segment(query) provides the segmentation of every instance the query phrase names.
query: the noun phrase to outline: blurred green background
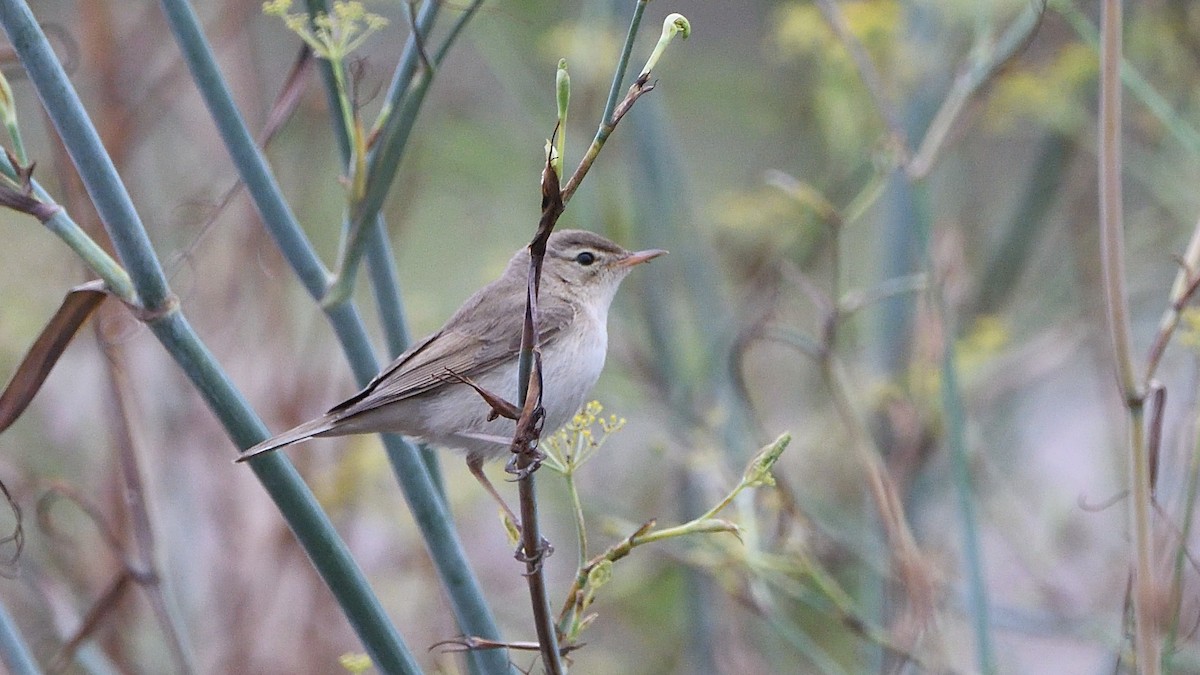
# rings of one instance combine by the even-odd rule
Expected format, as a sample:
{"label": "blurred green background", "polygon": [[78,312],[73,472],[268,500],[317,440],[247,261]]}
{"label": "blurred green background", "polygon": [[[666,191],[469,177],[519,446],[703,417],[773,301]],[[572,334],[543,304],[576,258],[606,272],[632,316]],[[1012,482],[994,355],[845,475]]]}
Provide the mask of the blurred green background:
{"label": "blurred green background", "polygon": [[[614,305],[608,366],[594,396],[629,423],[579,477],[595,548],[607,545],[653,517],[665,525],[697,514],[730,489],[755,451],[785,430],[795,437],[776,469],[777,486],[748,493],[725,514],[745,531],[636,549],[603,589],[573,670],[583,673],[804,672],[1111,672],[1123,651],[1127,563],[1125,438],[1100,294],[1097,232],[1095,3],[1056,1],[949,121],[926,176],[903,175],[956,82],[989,61],[1033,5],[1024,0],[658,1],[650,4],[632,63],[639,68],[670,11],[691,19],[692,39],[673,44],[655,72],[656,85],[618,128],[560,224],[603,232],[625,245],[673,251],[630,277]],[[200,672],[329,673],[359,644],[279,516],[200,400],[146,329],[113,305],[71,346],[24,417],[0,437],[0,477],[23,512],[25,548],[0,585],[0,595],[44,664],[52,660],[117,574],[119,559],[80,506],[44,494],[79,494],[121,542],[131,535],[114,447],[124,441],[99,339],[119,347],[163,573]],[[356,390],[331,330],[285,264],[244,195],[217,209],[237,177],[154,2],[43,2],[35,7],[128,185],[191,321],[256,410],[276,432],[314,416]],[[537,221],[543,145],[554,127],[554,66],[566,57],[573,84],[566,166],[573,167],[595,129],[633,2],[485,3],[437,75],[385,210],[413,335],[430,333],[529,240]],[[1187,0],[1130,3],[1125,50],[1138,84],[1127,89],[1124,166],[1130,299],[1139,354],[1149,347],[1199,208],[1200,6]],[[287,451],[316,490],[423,666],[455,673],[459,657],[429,646],[457,635],[429,562],[375,437],[316,441]],[[1197,565],[1175,566],[1195,476],[1198,321],[1187,321],[1158,374],[1169,392],[1157,486],[1163,625],[1178,624],[1176,672],[1199,672]],[[29,217],[0,212],[0,374],[11,373],[68,288],[90,277],[70,251]],[[335,258],[345,191],[320,84],[315,78],[267,153],[286,195],[326,262]],[[196,5],[244,116],[261,128],[301,43],[256,2],[220,1]],[[506,639],[534,639],[525,582],[491,504],[454,456],[442,457],[453,513]],[[102,614],[71,672],[164,672],[165,638],[142,594],[129,587]],[[79,222],[97,225],[18,63],[5,58],[36,175]],[[407,32],[401,5],[370,4],[391,21],[356,54],[357,101],[372,120]],[[560,549],[546,566],[555,610],[574,573],[573,524],[560,479],[539,473],[546,534]],[[880,458],[912,541],[880,515],[865,455]],[[877,84],[866,87],[838,21],[873,64]],[[962,463],[951,453],[948,415],[965,424]],[[381,345],[369,293],[359,303]],[[946,392],[946,349],[959,387]],[[831,302],[849,311],[829,322]]]}

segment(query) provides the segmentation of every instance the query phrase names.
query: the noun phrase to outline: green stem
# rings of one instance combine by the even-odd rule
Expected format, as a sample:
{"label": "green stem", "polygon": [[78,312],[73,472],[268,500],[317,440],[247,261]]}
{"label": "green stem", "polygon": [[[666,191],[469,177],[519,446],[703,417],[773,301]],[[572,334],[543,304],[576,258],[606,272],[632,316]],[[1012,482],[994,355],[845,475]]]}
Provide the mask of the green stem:
{"label": "green stem", "polygon": [[[81,102],[27,5],[19,0],[4,0],[0,5],[0,18],[11,42],[36,89],[46,111],[63,142],[112,240],[122,264],[129,274],[142,306],[153,312],[167,304],[170,294],[164,274],[134,207],[97,133],[84,112]],[[86,243],[77,238],[72,245],[86,247]],[[101,259],[93,255],[87,262],[92,265]]]}
{"label": "green stem", "polygon": [[377,160],[378,155],[372,154],[366,173],[367,177],[361,199],[352,204],[345,229],[344,241],[335,279],[321,303],[327,306],[345,302],[352,293],[358,265],[363,255],[363,233],[370,221],[377,217],[396,173],[405,148],[433,76],[432,72],[424,71],[415,84],[412,92],[404,99],[399,111],[388,116],[401,122],[393,131],[394,135],[388,140],[395,149]]}
{"label": "green stem", "polygon": [[[388,95],[372,133],[375,143],[366,157],[361,159],[361,190],[352,192],[348,215],[344,225],[343,244],[336,267],[337,275],[321,302],[327,307],[347,301],[351,294],[358,266],[363,254],[363,233],[367,226],[378,214],[394,180],[416,118],[433,77],[433,70],[437,62],[427,64],[415,86],[413,82],[423,49],[423,42],[430,34],[441,4],[435,0],[426,0],[412,24],[412,31],[393,76]],[[474,11],[474,5],[453,29],[438,56],[443,57],[465,21]]]}
{"label": "green stem", "polygon": [[[361,136],[357,128],[356,119],[349,97],[349,90],[345,75],[344,63],[321,59],[328,62],[328,71],[332,78],[332,98],[336,101],[338,114],[333,118],[340,123],[341,129],[339,136],[349,140],[349,146],[351,150],[348,157],[343,157],[347,172],[347,178],[354,184],[362,179],[359,167],[361,156],[358,151],[361,144],[358,140]],[[352,192],[356,199],[358,195]]]}
{"label": "green stem", "polygon": [[614,75],[607,102],[595,135],[574,173],[563,187],[561,200],[565,204],[569,202],[582,179],[590,169],[600,151],[615,128],[618,120],[614,119],[631,52],[645,7],[649,0],[638,0],[634,12],[618,64]]}
{"label": "green stem", "polygon": [[[148,323],[152,331],[180,365],[239,447],[248,447],[265,438],[267,431],[215,362],[170,298],[171,294],[145,230],[92,125],[27,5],[13,0],[0,0],[0,18],[82,177],[100,216],[129,269],[133,284],[149,309],[160,312]],[[280,455],[252,465],[254,472],[280,508],[319,573],[323,577],[379,667],[407,673],[420,672],[339,537],[292,466]]]}
{"label": "green stem", "polygon": [[941,396],[954,485],[962,527],[962,544],[967,580],[968,609],[975,633],[977,665],[981,674],[994,673],[996,669],[994,652],[992,647],[989,605],[979,534],[966,437],[966,411],[963,405],[957,372],[955,338],[956,334],[943,298],[939,296],[938,301],[941,308],[944,340],[943,346]]}
{"label": "green stem", "polygon": [[12,675],[40,675],[41,671],[33,657],[15,622],[2,602],[0,604],[0,660]]}
{"label": "green stem", "polygon": [[564,475],[576,522],[578,550],[578,565],[581,569],[588,561],[588,542],[586,528],[586,523],[577,484],[574,478],[574,468],[569,466]]}
{"label": "green stem", "polygon": [[650,0],[637,0],[619,60],[615,71],[597,133],[593,145],[598,142],[602,145],[604,140],[611,131],[610,123],[617,104],[620,99],[624,81],[633,47],[646,6]]}
{"label": "green stem", "polygon": [[433,59],[416,83],[412,84],[420,51],[416,45],[416,36],[429,36],[438,10],[438,2],[426,2],[413,23],[413,30],[395,73],[388,98],[376,124],[376,142],[366,160],[366,168],[361,170],[365,180],[361,193],[355,193],[338,266],[337,278],[325,299],[324,304],[335,304],[347,298],[353,290],[355,274],[362,257],[363,233],[367,223],[379,216],[379,211],[395,177],[410,136],[436,69],[443,61],[465,26],[482,4],[482,0],[474,0],[460,15],[446,36]]}
{"label": "green stem", "polygon": [[[171,25],[195,81],[265,225],[310,295],[319,300],[325,293],[328,275],[283,199],[263,157],[253,141],[216,66],[211,51],[190,8],[184,0],[162,0]],[[451,607],[464,634],[498,640],[498,632],[441,500],[414,448],[398,436],[383,435],[385,448],[450,600]],[[365,383],[378,370],[364,329],[352,304],[324,307],[360,383]],[[470,657],[482,672],[507,672],[510,666],[504,653],[495,650],[472,653]]]}
{"label": "green stem", "polygon": [[[132,307],[141,307],[141,302],[138,297],[131,278],[124,268],[115,260],[80,227],[65,210],[60,208],[43,224],[53,233],[65,242],[84,262],[90,269],[103,279],[108,289],[124,302]],[[54,201],[36,180],[31,180],[31,186],[36,197],[45,204],[54,205]],[[0,154],[0,172],[12,179],[17,180],[16,172],[6,157]]]}
{"label": "green stem", "polygon": [[[372,290],[375,297],[377,310],[384,331],[388,357],[396,357],[411,343],[398,276],[385,222],[380,213],[367,228],[365,246]],[[333,131],[339,147],[344,167],[349,167],[354,153],[351,129],[348,125],[349,113],[341,104],[342,97],[332,63],[325,59],[318,59],[333,122]],[[422,446],[419,451],[438,495],[444,498],[445,492],[438,456],[433,450]],[[328,11],[327,4],[322,0],[307,0],[309,16]]]}
{"label": "green stem", "polygon": [[[285,456],[279,453],[271,453],[251,461],[251,468],[278,507],[375,662],[385,672],[421,673],[420,669],[371,590],[364,575],[302,479]],[[149,326],[198,390],[239,448],[247,448],[267,437],[267,430],[222,371],[216,361],[200,341],[181,313],[175,311]]]}

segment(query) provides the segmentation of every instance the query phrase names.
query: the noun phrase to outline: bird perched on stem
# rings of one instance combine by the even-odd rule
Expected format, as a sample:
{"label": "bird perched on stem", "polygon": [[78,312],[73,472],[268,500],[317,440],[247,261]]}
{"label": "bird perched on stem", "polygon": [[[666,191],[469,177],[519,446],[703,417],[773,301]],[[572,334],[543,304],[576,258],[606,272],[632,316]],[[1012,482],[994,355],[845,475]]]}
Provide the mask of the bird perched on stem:
{"label": "bird perched on stem", "polygon": [[[440,330],[418,342],[394,360],[362,390],[323,415],[247,449],[239,461],[316,437],[385,432],[399,433],[433,445],[464,451],[469,469],[494,498],[504,503],[482,471],[484,461],[505,456],[512,442],[516,423],[498,415],[474,387],[517,404],[518,362],[527,291],[529,252],[525,247],[514,254],[502,275],[467,299]],[[554,430],[565,424],[579,409],[601,373],[607,351],[607,314],[618,287],[633,267],[667,253],[659,249],[631,252],[600,235],[580,230],[560,230],[549,236],[543,265],[539,297],[539,340],[542,356],[544,428]]]}

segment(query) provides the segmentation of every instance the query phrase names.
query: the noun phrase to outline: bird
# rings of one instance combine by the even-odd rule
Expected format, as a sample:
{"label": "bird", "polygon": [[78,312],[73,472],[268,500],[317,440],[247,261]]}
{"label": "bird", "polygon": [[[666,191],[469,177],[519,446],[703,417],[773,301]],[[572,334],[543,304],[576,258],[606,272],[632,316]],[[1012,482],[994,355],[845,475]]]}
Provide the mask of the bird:
{"label": "bird", "polygon": [[[515,422],[495,414],[493,405],[486,401],[476,387],[517,405],[518,363],[525,309],[530,253],[526,246],[513,255],[502,275],[470,296],[439,330],[410,346],[357,393],[318,417],[250,447],[239,456],[238,462],[317,437],[386,432],[403,434],[418,441],[464,453],[469,470],[511,516],[511,512],[482,470],[486,461],[508,455],[515,431]],[[577,413],[602,372],[607,353],[607,315],[620,283],[636,266],[668,253],[660,248],[632,252],[598,234],[581,230],[555,230],[547,240],[539,293],[539,341],[542,357],[543,428],[554,431],[564,425]]]}

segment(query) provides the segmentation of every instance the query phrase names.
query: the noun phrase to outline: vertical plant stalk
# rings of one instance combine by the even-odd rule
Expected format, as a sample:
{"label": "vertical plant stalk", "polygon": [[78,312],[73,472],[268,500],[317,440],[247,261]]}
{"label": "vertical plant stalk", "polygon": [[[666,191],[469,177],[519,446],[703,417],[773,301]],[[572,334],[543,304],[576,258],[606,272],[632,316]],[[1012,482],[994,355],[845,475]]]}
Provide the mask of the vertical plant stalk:
{"label": "vertical plant stalk", "polygon": [[[363,234],[371,288],[376,302],[377,314],[384,330],[387,358],[393,358],[402,353],[410,344],[410,335],[399,285],[399,278],[391,245],[387,237],[387,228],[382,213],[377,213]],[[347,112],[341,105],[342,96],[338,89],[339,80],[335,73],[335,66],[327,59],[317,58],[317,65],[323,81],[333,134],[338,145],[344,170],[350,174],[353,149]],[[439,458],[432,449],[422,446],[418,450],[437,493],[444,499],[445,491]],[[326,0],[307,0],[306,4],[311,23],[321,13],[329,14]]]}
{"label": "vertical plant stalk", "polygon": [[41,675],[41,671],[32,655],[15,622],[5,606],[0,601],[0,663],[4,664],[13,675]]}
{"label": "vertical plant stalk", "polygon": [[978,517],[976,511],[966,432],[966,416],[957,375],[955,332],[944,297],[937,300],[941,308],[944,340],[942,366],[941,398],[952,470],[962,528],[962,541],[966,579],[968,607],[975,636],[976,661],[979,671],[985,675],[996,672],[986,581],[984,577],[983,560],[978,530]]}
{"label": "vertical plant stalk", "polygon": [[518,400],[522,402],[522,410],[512,442],[513,462],[518,479],[521,532],[520,557],[525,563],[533,616],[544,668],[549,675],[561,675],[565,672],[560,655],[557,628],[551,610],[545,582],[544,563],[551,550],[541,537],[536,496],[535,474],[540,461],[536,447],[540,436],[540,418],[542,383],[538,300],[543,262],[549,237],[564,209],[558,174],[553,167],[553,152],[548,152],[542,175],[542,212],[537,233],[529,245],[530,259],[527,287],[527,297],[518,366]]}
{"label": "vertical plant stalk", "polygon": [[[640,97],[653,89],[648,76],[674,35],[688,36],[690,29],[687,19],[676,13],[668,16],[658,43],[641,72],[618,104],[617,99],[643,12],[648,0],[638,0],[598,130],[595,138],[566,185],[561,185],[559,172],[555,167],[554,139],[549,145],[541,179],[541,214],[536,234],[529,245],[530,261],[526,307],[518,365],[518,399],[523,404],[511,447],[514,456],[511,465],[517,475],[522,523],[520,556],[525,562],[533,613],[544,667],[552,675],[564,673],[559,647],[557,628],[551,612],[545,585],[543,562],[549,551],[539,532],[534,474],[542,461],[536,446],[540,437],[542,377],[540,348],[538,342],[538,295],[543,261],[548,240],[570,197],[586,175],[611,132]],[[555,91],[561,96],[563,86],[560,82]],[[556,135],[566,131],[556,126]],[[565,105],[560,99],[560,114]]]}
{"label": "vertical plant stalk", "polygon": [[[343,242],[336,267],[336,275],[321,303],[326,306],[337,305],[350,297],[365,243],[362,235],[376,217],[389,191],[425,95],[434,75],[434,64],[427,59],[424,43],[432,28],[442,4],[434,0],[425,0],[416,16],[412,16],[413,6],[408,4],[411,31],[390,85],[387,99],[369,135],[376,140],[365,156],[357,156],[358,167],[347,167],[362,190],[353,192],[343,231]],[[418,63],[421,67],[417,84],[413,87],[413,78],[418,72]],[[348,130],[355,121],[342,120]],[[347,94],[339,91],[335,96],[342,100]],[[452,36],[443,47],[448,49]],[[473,10],[464,13],[468,18]]]}
{"label": "vertical plant stalk", "polygon": [[1134,646],[1138,673],[1157,675],[1162,665],[1154,611],[1155,603],[1154,551],[1151,540],[1151,488],[1150,465],[1144,429],[1144,395],[1134,366],[1124,264],[1124,247],[1121,139],[1121,77],[1123,16],[1121,0],[1103,0],[1101,12],[1099,178],[1101,261],[1106,312],[1113,349],[1119,390],[1127,412],[1129,475],[1131,490],[1129,519],[1132,530],[1133,572]]}
{"label": "vertical plant stalk", "polygon": [[[411,33],[393,77],[387,100],[369,136],[374,141],[362,167],[355,169],[366,174],[362,177],[362,192],[353,196],[343,229],[343,243],[336,269],[337,273],[322,302],[325,306],[334,305],[350,297],[364,248],[371,245],[364,236],[378,216],[396,175],[408,141],[435,73],[466,24],[484,1],[474,0],[463,9],[458,19],[452,25],[436,53],[431,56],[426,50],[425,39],[430,33],[441,3],[433,0],[427,0],[416,15],[412,16],[412,5],[408,6]],[[344,97],[335,92],[330,94],[331,110],[342,110],[334,102]],[[310,14],[316,5],[324,4],[316,0],[310,0]],[[350,147],[347,139],[340,142],[345,151]],[[327,78],[327,86],[337,83]]]}
{"label": "vertical plant stalk", "polygon": [[[144,305],[140,316],[188,377],[235,442],[246,448],[266,437],[266,429],[190,327],[169,288],[147,234],[117,173],[82,105],[28,6],[19,0],[0,0],[0,21],[38,93],[126,267]],[[277,504],[375,662],[382,668],[409,673],[420,672],[413,658],[386,616],[357,565],[293,467],[283,457],[272,457],[251,467]]]}
{"label": "vertical plant stalk", "polygon": [[[256,147],[230,95],[194,13],[185,0],[162,0],[164,11],[199,90],[264,223],[311,297],[319,301],[324,295],[330,277],[290,211],[262,155]],[[499,632],[443,503],[415,449],[399,436],[384,434],[383,440],[389,459],[445,589],[456,620],[464,634],[495,639]],[[358,380],[363,385],[379,370],[366,333],[353,302],[323,307]],[[470,656],[482,672],[507,672],[509,665],[505,654],[494,650],[489,652],[473,652]],[[391,625],[384,617],[379,628]]]}

